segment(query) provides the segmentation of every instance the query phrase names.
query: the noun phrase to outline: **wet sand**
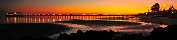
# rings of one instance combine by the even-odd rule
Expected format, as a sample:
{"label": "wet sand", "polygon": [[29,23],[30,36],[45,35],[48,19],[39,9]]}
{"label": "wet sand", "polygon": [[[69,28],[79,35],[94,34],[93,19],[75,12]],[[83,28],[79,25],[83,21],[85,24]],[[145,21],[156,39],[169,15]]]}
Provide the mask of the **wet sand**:
{"label": "wet sand", "polygon": [[127,22],[119,21],[110,21],[96,20],[72,20],[70,21],[58,21],[55,23],[60,22],[67,23],[80,24],[89,26],[93,25],[98,26],[114,26],[127,25],[139,25],[140,23]]}

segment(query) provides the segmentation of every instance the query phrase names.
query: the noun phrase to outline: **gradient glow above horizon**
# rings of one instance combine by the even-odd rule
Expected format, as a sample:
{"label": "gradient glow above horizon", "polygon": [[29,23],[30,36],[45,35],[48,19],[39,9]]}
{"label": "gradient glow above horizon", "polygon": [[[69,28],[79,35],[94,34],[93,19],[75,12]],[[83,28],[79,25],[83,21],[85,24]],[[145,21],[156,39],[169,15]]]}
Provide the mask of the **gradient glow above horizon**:
{"label": "gradient glow above horizon", "polygon": [[167,9],[172,5],[174,5],[174,7],[177,7],[177,0],[0,0],[0,6],[3,6],[1,7],[0,8],[0,10],[12,11],[16,11],[26,13],[55,13],[72,14],[96,14],[94,13],[101,14],[135,14],[139,13],[146,12],[150,9],[150,7],[156,3],[159,3],[161,7],[161,9]]}

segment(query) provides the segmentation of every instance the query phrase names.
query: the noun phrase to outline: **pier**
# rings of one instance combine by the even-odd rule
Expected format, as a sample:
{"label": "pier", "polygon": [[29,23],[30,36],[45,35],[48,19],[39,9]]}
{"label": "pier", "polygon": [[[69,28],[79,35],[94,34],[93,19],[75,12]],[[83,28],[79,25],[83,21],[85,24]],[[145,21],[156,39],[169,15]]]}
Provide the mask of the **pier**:
{"label": "pier", "polygon": [[5,16],[9,17],[22,16],[137,16],[135,15],[118,15],[120,14],[114,15],[102,14],[8,14]]}

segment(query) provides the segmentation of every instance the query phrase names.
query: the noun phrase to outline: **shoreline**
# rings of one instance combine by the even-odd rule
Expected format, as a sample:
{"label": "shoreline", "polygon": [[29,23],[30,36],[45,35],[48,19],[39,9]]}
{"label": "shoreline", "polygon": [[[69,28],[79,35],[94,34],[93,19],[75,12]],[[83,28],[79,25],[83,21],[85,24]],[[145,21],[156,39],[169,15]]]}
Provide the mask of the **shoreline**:
{"label": "shoreline", "polygon": [[173,18],[168,17],[170,16],[159,17],[155,17],[145,16],[141,17],[143,16],[137,16],[139,17],[141,21],[148,22],[156,23],[159,24],[166,25],[170,25],[177,24],[177,20],[176,22],[177,19]]}

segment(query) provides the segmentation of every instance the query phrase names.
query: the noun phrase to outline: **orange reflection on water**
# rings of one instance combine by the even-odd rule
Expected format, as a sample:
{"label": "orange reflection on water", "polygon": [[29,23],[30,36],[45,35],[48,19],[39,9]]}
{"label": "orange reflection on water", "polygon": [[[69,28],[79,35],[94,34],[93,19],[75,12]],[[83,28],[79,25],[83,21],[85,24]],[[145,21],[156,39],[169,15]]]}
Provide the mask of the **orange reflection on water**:
{"label": "orange reflection on water", "polygon": [[169,25],[162,25],[164,24],[160,25],[160,27],[164,28],[168,26]]}
{"label": "orange reflection on water", "polygon": [[[86,20],[103,20],[101,19],[97,19],[100,18],[115,17],[118,17],[116,16],[27,16],[23,17],[7,17],[8,21],[7,19],[7,23],[49,23],[57,21],[68,21],[73,19]],[[120,15],[119,17],[121,17]],[[121,21],[120,19],[119,21]]]}
{"label": "orange reflection on water", "polygon": [[65,23],[56,23],[54,24],[67,25],[67,27],[72,28],[70,30],[65,33],[72,33],[77,31],[78,29],[87,31],[88,30],[94,30],[99,31],[104,30],[108,31],[111,30],[115,32],[130,32],[134,33],[138,32],[136,33],[145,32],[150,32],[154,29],[153,28],[149,29],[129,29],[129,26],[93,26],[95,25],[91,26],[83,25],[79,24]]}
{"label": "orange reflection on water", "polygon": [[[88,30],[98,30],[96,31],[101,30],[112,30],[116,32],[150,32],[154,29],[152,28],[158,27],[159,27],[159,26],[164,28],[165,27],[168,25],[163,25],[152,23],[143,22],[139,20],[140,19],[133,16],[27,16],[23,17],[8,17],[7,19],[7,23],[51,23],[65,25],[70,28],[70,30],[65,32],[71,33],[75,32],[79,29],[87,31]],[[53,23],[56,21],[69,21],[73,19],[86,20],[97,20],[112,21],[121,21],[126,22],[141,23],[138,25],[122,25],[116,24],[120,26],[114,26],[110,24],[109,26],[95,25],[89,25],[91,26],[78,24],[66,23]],[[140,29],[135,29],[137,28],[142,28]]]}

